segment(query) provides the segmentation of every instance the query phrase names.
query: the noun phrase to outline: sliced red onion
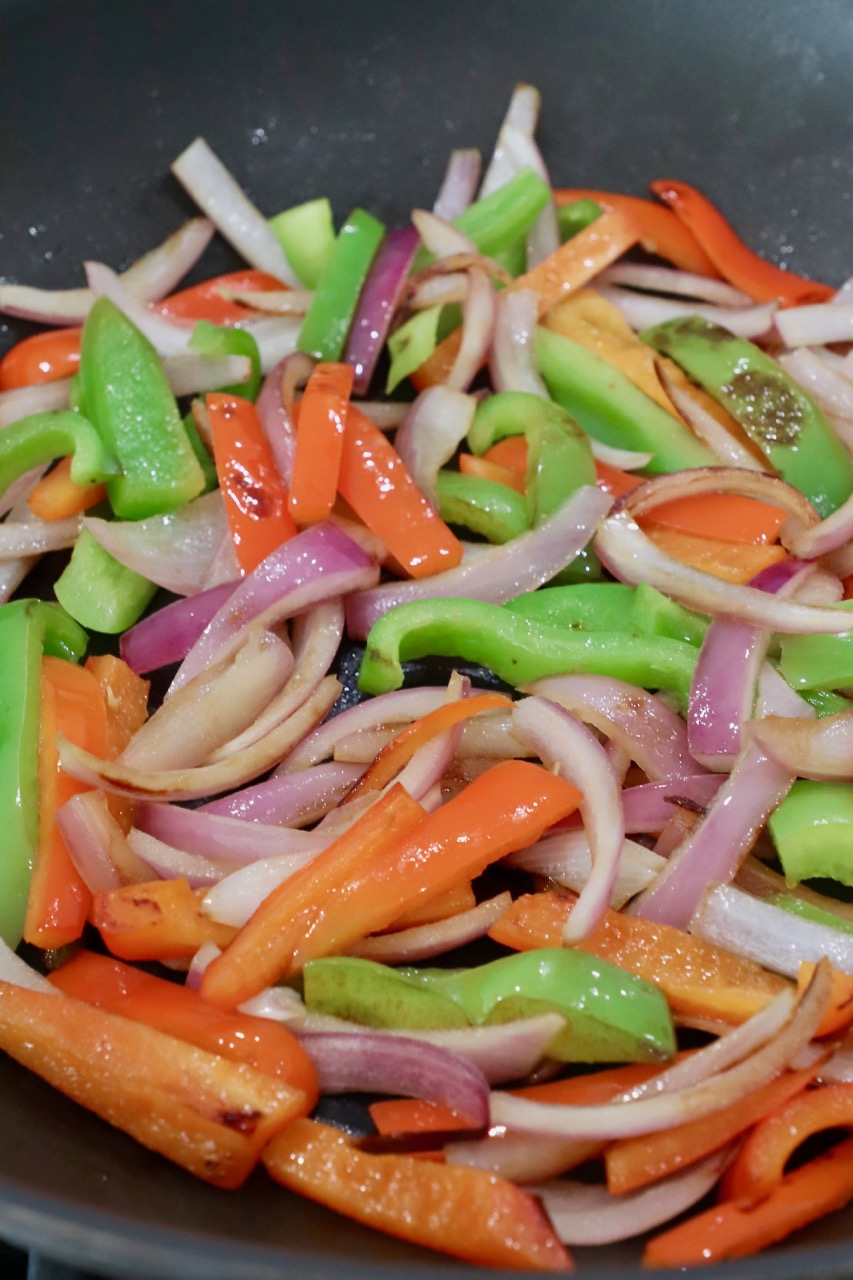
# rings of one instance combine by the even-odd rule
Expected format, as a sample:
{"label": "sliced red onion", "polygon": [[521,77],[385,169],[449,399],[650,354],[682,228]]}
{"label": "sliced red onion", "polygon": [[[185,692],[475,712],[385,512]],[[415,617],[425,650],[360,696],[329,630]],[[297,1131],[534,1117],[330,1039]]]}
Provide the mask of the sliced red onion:
{"label": "sliced red onion", "polygon": [[769,1042],[748,1057],[713,1077],[674,1092],[642,1097],[636,1100],[599,1105],[573,1106],[541,1103],[501,1093],[492,1094],[491,1122],[528,1132],[570,1138],[606,1140],[664,1130],[710,1115],[755,1090],[784,1070],[811,1039],[820,1024],[830,998],[832,980],[829,966],[820,965],[795,1014]]}
{"label": "sliced red onion", "polygon": [[595,675],[567,675],[544,678],[527,686],[525,691],[551,700],[593,727],[625,750],[652,782],[698,772],[688,746],[687,731],[683,721],[662,698],[615,678]]}
{"label": "sliced red onion", "polygon": [[22,556],[37,555],[74,546],[82,524],[82,517],[76,516],[60,520],[45,521],[31,518],[29,522],[16,523],[0,522],[0,561],[15,560]]}
{"label": "sliced red onion", "polygon": [[443,385],[437,385],[424,390],[408,408],[395,438],[395,447],[416,484],[433,505],[437,507],[437,477],[439,469],[451,459],[470,428],[476,408],[475,397]]}
{"label": "sliced red onion", "polygon": [[[794,780],[794,773],[770,758],[753,742],[747,745],[712,801],[704,817],[669,859],[657,880],[629,908],[628,912],[682,928],[686,927],[708,883],[731,881],[770,815],[787,793]],[[772,668],[766,664],[759,683],[759,713],[773,709],[789,715],[804,705]]]}
{"label": "sliced red onion", "polygon": [[828,303],[796,306],[779,311],[775,319],[777,330],[784,344],[791,348],[838,343],[847,343],[853,340],[853,302],[842,303],[834,300]]}
{"label": "sliced red onion", "polygon": [[391,228],[387,233],[373,261],[361,291],[349,334],[343,360],[354,367],[353,391],[357,396],[366,394],[391,324],[406,285],[407,278],[420,241],[417,230],[413,227]]}
{"label": "sliced red onion", "polygon": [[513,704],[512,733],[526,746],[536,752],[548,769],[556,771],[581,791],[580,809],[591,852],[592,866],[590,875],[564,929],[564,941],[568,945],[583,939],[596,927],[608,906],[616,880],[624,839],[620,785],[601,744],[588,728],[563,708],[543,697],[529,696]]}
{"label": "sliced red onion", "polygon": [[169,605],[146,617],[123,634],[120,641],[120,652],[123,659],[137,674],[143,674],[183,659],[217,613],[233,593],[239,583],[235,581],[221,584]]}
{"label": "sliced red onion", "polygon": [[[579,894],[589,879],[592,863],[589,840],[585,831],[571,829],[551,832],[533,845],[514,854],[505,860],[505,864],[534,875],[544,877]],[[662,859],[657,853],[634,841],[625,839],[620,852],[617,870],[608,905],[618,911],[632,898],[650,884],[661,869]]]}
{"label": "sliced red onion", "polygon": [[70,379],[62,379],[0,392],[0,428],[7,426],[16,421],[36,413],[67,409],[69,404]]}
{"label": "sliced red onion", "polygon": [[476,243],[452,224],[449,220],[424,210],[416,209],[412,211],[412,222],[420,237],[426,250],[437,258],[441,259],[459,253],[478,253]]}
{"label": "sliced red onion", "polygon": [[655,361],[658,375],[670,400],[697,437],[709,447],[721,464],[764,473],[768,465],[766,459],[758,456],[745,440],[734,435],[709,411],[700,405],[689,392],[672,380],[663,362]]}
{"label": "sliced red onion", "polygon": [[300,284],[267,220],[250,201],[230,173],[202,138],[197,138],[171,165],[172,172],[229,243],[253,266],[294,287]]}
{"label": "sliced red onion", "polygon": [[237,928],[242,928],[266,898],[277,888],[316,857],[316,849],[290,853],[281,853],[254,861],[227,875],[211,888],[205,896],[202,908],[203,914],[214,921]]}
{"label": "sliced red onion", "polygon": [[710,803],[723,781],[722,775],[705,773],[672,778],[663,782],[641,784],[624,789],[622,793],[622,802],[626,833],[659,833],[673,815],[673,806],[686,805],[703,810]]}
{"label": "sliced red onion", "polygon": [[489,549],[461,566],[426,579],[390,584],[365,591],[354,592],[346,601],[347,630],[354,639],[365,639],[375,621],[396,605],[413,600],[450,597],[474,599],[503,604],[517,595],[540,586],[569,564],[589,541],[595,529],[612,506],[612,498],[594,486],[583,486],[574,493],[555,514],[506,544]]}
{"label": "sliced red onion", "polygon": [[203,394],[209,391],[214,391],[223,386],[246,382],[252,374],[251,363],[248,357],[232,355],[219,358],[213,358],[193,352],[164,357],[163,367],[174,395],[180,397]]}
{"label": "sliced red onion", "polygon": [[348,954],[390,965],[410,963],[442,955],[485,936],[489,928],[504,914],[511,904],[511,894],[504,892],[472,908],[445,919],[387,934],[370,936],[348,950]]}
{"label": "sliced red onion", "polygon": [[302,1043],[316,1066],[321,1094],[355,1091],[390,1094],[420,1098],[442,1104],[466,1116],[475,1128],[484,1126],[488,1118],[488,1083],[481,1071],[462,1058],[440,1047],[403,1036],[391,1040],[364,1030],[361,1035],[326,1033],[308,1033],[302,1037]]}
{"label": "sliced red onion", "polygon": [[779,354],[778,360],[787,373],[805,388],[824,410],[834,416],[846,420],[849,428],[853,421],[853,383],[844,368],[834,369],[822,355],[805,348],[800,348],[792,352]]}
{"label": "sliced red onion", "polygon": [[98,791],[85,791],[74,796],[56,811],[56,821],[69,854],[82,879],[92,893],[127,883],[139,883],[151,878],[149,868],[130,849],[124,832],[111,813],[104,795]]}
{"label": "sliced red onion", "polygon": [[[236,302],[250,310],[264,314],[305,316],[313,301],[314,294],[312,290],[299,289],[265,290],[246,290],[221,288],[217,291],[226,300]],[[250,320],[248,314],[245,319]]]}
{"label": "sliced red onion", "polygon": [[[408,408],[404,402],[372,400],[361,400],[358,406],[361,412],[379,429],[386,432],[397,429],[402,423]],[[395,447],[397,442],[395,437]]]}
{"label": "sliced red onion", "polygon": [[199,812],[220,815],[255,823],[300,827],[309,825],[337,806],[364,772],[363,766],[357,765],[328,763],[272,778],[201,806]]}
{"label": "sliced red onion", "polygon": [[521,391],[549,398],[547,389],[538,371],[535,356],[535,336],[538,320],[538,297],[533,290],[503,290],[497,298],[494,329],[489,364],[492,383],[496,391]]}
{"label": "sliced red onion", "polygon": [[637,517],[650,512],[658,505],[674,499],[710,493],[736,494],[775,505],[786,511],[791,522],[807,527],[818,524],[820,518],[810,502],[796,489],[778,476],[736,467],[719,466],[694,468],[660,475],[645,479],[643,483],[620,498],[617,509]]}
{"label": "sliced red onion", "polygon": [[136,829],[180,850],[207,857],[223,864],[245,865],[264,858],[302,853],[315,854],[329,843],[319,834],[222,815],[165,804],[142,801],[136,807],[134,819]]}
{"label": "sliced red onion", "polygon": [[751,304],[744,307],[725,307],[686,300],[680,301],[639,293],[620,287],[597,285],[597,290],[604,299],[617,307],[632,328],[638,332],[648,327],[674,319],[691,316],[699,316],[723,327],[740,337],[755,339],[767,334],[778,314],[778,303]]}
{"label": "sliced red onion", "polygon": [[465,391],[484,363],[491,343],[495,316],[496,294],[486,271],[476,268],[468,272],[468,290],[462,313],[462,338],[457,356],[451,369],[445,379],[445,385],[459,391]]}
{"label": "sliced red onion", "polygon": [[433,212],[444,220],[451,221],[464,211],[473,201],[480,179],[482,163],[480,152],[475,149],[456,149],[451,152],[443,180],[433,207]]}
{"label": "sliced red onion", "polygon": [[15,952],[4,940],[0,937],[0,981],[30,990],[61,996],[60,990],[49,982],[47,978],[33,969],[22,959]]}
{"label": "sliced red onion", "polygon": [[[282,394],[282,381],[287,364],[302,360],[301,356],[287,356],[272,368],[265,378],[256,403],[258,414],[279,472],[286,484],[290,483],[295,445],[295,433],[290,415]],[[309,366],[313,368],[313,362],[303,357]]]}
{"label": "sliced red onion", "polygon": [[835,928],[794,915],[767,901],[761,901],[734,885],[713,884],[704,894],[689,924],[689,931],[697,937],[732,951],[787,977],[797,978],[802,962],[816,962],[825,957],[841,972],[853,975],[853,936]]}
{"label": "sliced red onion", "polygon": [[249,631],[239,649],[212,664],[160,706],[131,739],[120,758],[123,765],[142,770],[164,770],[187,769],[208,762],[213,753],[253,722],[287,680],[293,668],[293,656],[288,645],[277,636],[258,627]]}
{"label": "sliced red onion", "polygon": [[749,736],[757,748],[767,753],[778,766],[802,777],[820,780],[849,779],[853,773],[853,711],[842,711],[817,720],[807,716],[793,717],[770,715],[749,724]]}
{"label": "sliced red onion", "polygon": [[95,297],[106,296],[142,332],[161,356],[174,356],[187,353],[195,326],[170,320],[163,316],[152,307],[139,301],[125,288],[117,274],[104,264],[95,262],[86,262],[85,267],[89,287]]}
{"label": "sliced red onion", "polygon": [[619,449],[610,446],[590,438],[590,445],[593,456],[597,460],[627,471],[639,470],[647,466],[654,456],[651,452],[643,452]]}
{"label": "sliced red onion", "polygon": [[844,503],[818,524],[799,531],[785,541],[792,554],[809,559],[817,558],[836,550],[853,540],[853,495]]}
{"label": "sliced red onion", "polygon": [[[691,684],[688,709],[688,741],[691,754],[702,766],[717,772],[727,772],[732,769],[743,745],[743,728],[752,711],[758,678],[771,640],[771,631],[761,627],[719,617],[713,619],[702,644]],[[788,559],[753,578],[749,586],[783,597],[790,596],[809,569],[803,561]]]}
{"label": "sliced red onion", "polygon": [[198,595],[208,577],[211,564],[228,529],[221,493],[216,490],[191,502],[177,512],[136,521],[109,521],[94,517],[85,517],[83,524],[97,541],[118,561],[177,595]]}
{"label": "sliced red onion", "polygon": [[505,144],[505,128],[512,128],[531,139],[535,132],[541,108],[541,96],[536,87],[519,82],[515,87],[505,116],[500,127],[494,150],[480,188],[479,197],[483,198],[506,184],[514,175],[517,170],[513,158],[507,151]]}
{"label": "sliced red onion", "polygon": [[730,1155],[730,1149],[726,1148],[663,1180],[626,1194],[614,1195],[604,1185],[558,1180],[538,1183],[529,1189],[541,1200],[558,1236],[564,1243],[577,1246],[605,1245],[629,1239],[660,1226],[693,1206],[714,1187]]}
{"label": "sliced red onion", "polygon": [[326,522],[307,529],[281,545],[241,582],[226,603],[208,624],[200,638],[187,655],[166,696],[170,697],[212,661],[234,651],[248,625],[271,627],[321,601],[372,585],[378,577],[377,565],[357,544],[332,523]]}
{"label": "sliced red onion", "polygon": [[[144,255],[120,275],[123,286],[135,297],[144,303],[157,301],[173,290],[186,273],[195,265],[209,243],[214,231],[212,223],[204,218],[193,218],[185,223],[162,244]],[[94,301],[94,294],[87,288],[51,291],[16,285],[0,285],[0,311],[39,323],[61,325],[78,325],[83,323]]]}
{"label": "sliced red onion", "polygon": [[751,297],[724,281],[669,267],[638,263],[620,262],[606,269],[599,278],[602,284],[622,285],[651,292],[693,298],[730,307],[748,307],[751,303]]}
{"label": "sliced red onion", "polygon": [[458,1140],[445,1146],[444,1153],[445,1162],[483,1169],[497,1176],[516,1183],[529,1183],[551,1178],[601,1156],[605,1146],[603,1142],[549,1137],[539,1133],[532,1135],[494,1125],[484,1137]]}
{"label": "sliced red onion", "polygon": [[91,785],[115,793],[157,800],[191,800],[234,789],[265,773],[282,759],[327,713],[339,695],[342,686],[330,675],[296,712],[259,742],[239,754],[224,761],[195,768],[164,770],[146,770],[131,768],[120,761],[104,761],[60,737],[59,748],[61,766],[67,773]]}
{"label": "sliced red onion", "polygon": [[347,708],[322,725],[305,739],[281,766],[280,775],[288,775],[318,764],[332,757],[338,742],[359,731],[380,725],[393,727],[406,724],[440,707],[446,701],[446,688],[441,686],[420,686],[415,688],[396,690],[365,700]]}
{"label": "sliced red onion", "polygon": [[204,855],[190,853],[173,847],[143,832],[131,828],[127,838],[129,847],[137,857],[144,861],[153,873],[149,878],[172,879],[186,879],[192,889],[199,889],[219,882],[225,874],[225,869]]}

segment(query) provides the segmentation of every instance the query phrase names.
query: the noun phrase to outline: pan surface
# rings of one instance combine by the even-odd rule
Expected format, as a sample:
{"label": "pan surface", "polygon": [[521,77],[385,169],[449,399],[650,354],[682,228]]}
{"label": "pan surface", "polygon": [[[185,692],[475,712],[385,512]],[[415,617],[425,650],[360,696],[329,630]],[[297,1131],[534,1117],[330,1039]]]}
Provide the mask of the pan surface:
{"label": "pan surface", "polygon": [[[795,270],[838,284],[849,274],[853,109],[848,77],[853,55],[853,9],[842,0],[511,0],[347,5],[336,0],[242,3],[238,0],[65,0],[0,0],[0,277],[57,288],[81,283],[81,260],[94,257],[120,268],[163,238],[190,210],[168,170],[169,162],[198,134],[203,134],[263,210],[270,213],[316,195],[329,195],[339,217],[361,204],[387,220],[404,221],[413,205],[431,205],[452,147],[477,145],[487,156],[515,81],[526,80],[541,88],[544,106],[539,140],[555,184],[619,189],[642,194],[649,179],[669,177],[693,181],[719,202],[752,245]],[[474,1274],[470,1269],[361,1229],[281,1192],[260,1175],[241,1193],[220,1193],[196,1183],[2,1059],[0,1066],[0,1236],[96,1271],[117,1275],[246,1280],[289,1276],[322,1279]],[[728,1278],[853,1276],[853,1214],[848,1210],[764,1257],[725,1267]],[[577,1252],[578,1272],[624,1280],[639,1275],[636,1247]],[[26,327],[0,324],[0,352]],[[232,261],[218,249],[204,261],[212,269]]]}

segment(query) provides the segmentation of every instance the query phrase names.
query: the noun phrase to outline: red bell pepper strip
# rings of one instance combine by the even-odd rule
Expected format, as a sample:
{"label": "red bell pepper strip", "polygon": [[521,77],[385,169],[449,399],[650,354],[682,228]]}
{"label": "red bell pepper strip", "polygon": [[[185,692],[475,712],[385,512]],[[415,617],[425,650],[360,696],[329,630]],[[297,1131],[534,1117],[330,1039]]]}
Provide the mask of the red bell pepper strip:
{"label": "red bell pepper strip", "polygon": [[688,228],[669,210],[645,198],[591,189],[555,189],[554,198],[558,207],[584,199],[592,199],[604,211],[619,209],[629,214],[641,233],[640,243],[646,252],[665,259],[684,271],[715,277],[719,275],[711,259]]}
{"label": "red bell pepper strip", "polygon": [[784,307],[823,302],[832,297],[835,291],[832,287],[802,277],[770,263],[747,246],[712,202],[695,188],[686,183],[660,179],[650,184],[650,189],[669,206],[702,246],[722,276],[757,302],[777,300]]}
{"label": "red bell pepper strip", "polygon": [[328,519],[334,505],[343,450],[345,429],[354,377],[353,367],[349,363],[317,363],[311,374],[298,410],[297,431],[289,495],[289,511],[296,523],[302,526]]}
{"label": "red bell pepper strip", "polygon": [[243,573],[250,573],[270,554],[296,533],[296,526],[289,512],[287,490],[278,470],[254,405],[241,397],[212,392],[205,397],[213,438],[215,463],[238,563]]}
{"label": "red bell pepper strip", "polygon": [[80,357],[80,345],[82,329],[78,327],[53,329],[31,335],[15,344],[0,361],[0,392],[31,385],[55,381],[72,376],[78,369]]}
{"label": "red bell pepper strip", "polygon": [[247,292],[275,292],[289,289],[288,285],[269,274],[258,270],[248,269],[233,272],[215,277],[172,295],[160,302],[157,307],[161,314],[173,320],[205,320],[216,325],[225,325],[241,323],[252,314],[251,308],[223,297],[222,291]]}

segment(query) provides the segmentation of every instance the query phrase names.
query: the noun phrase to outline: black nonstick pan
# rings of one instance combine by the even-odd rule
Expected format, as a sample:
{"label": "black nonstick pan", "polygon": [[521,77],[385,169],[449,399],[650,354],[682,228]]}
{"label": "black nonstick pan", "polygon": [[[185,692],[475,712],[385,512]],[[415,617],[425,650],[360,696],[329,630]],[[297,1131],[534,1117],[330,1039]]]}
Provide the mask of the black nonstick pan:
{"label": "black nonstick pan", "polygon": [[[651,178],[681,178],[699,185],[720,204],[753,247],[799,272],[840,284],[853,269],[849,224],[853,205],[853,8],[844,0],[445,0],[354,3],[292,0],[0,0],[0,276],[58,288],[82,282],[81,261],[92,256],[119,268],[159,241],[185,217],[190,207],[168,171],[169,162],[198,134],[204,135],[262,209],[270,213],[316,195],[329,195],[339,216],[361,204],[387,220],[404,221],[414,205],[431,205],[452,147],[479,146],[487,157],[513,86],[520,79],[539,86],[545,104],[538,138],[556,184],[642,192]],[[188,1178],[5,1060],[0,1060],[0,1237],[100,1273],[191,1280],[326,1280],[471,1274],[470,1269],[361,1229],[275,1188],[259,1174],[241,1193],[217,1192]],[[853,1212],[848,1209],[764,1256],[707,1272],[736,1278],[853,1276]],[[577,1252],[578,1272],[623,1280],[639,1274],[639,1251],[627,1247]],[[0,352],[27,328],[0,324]],[[210,269],[232,262],[225,248],[205,258]]]}

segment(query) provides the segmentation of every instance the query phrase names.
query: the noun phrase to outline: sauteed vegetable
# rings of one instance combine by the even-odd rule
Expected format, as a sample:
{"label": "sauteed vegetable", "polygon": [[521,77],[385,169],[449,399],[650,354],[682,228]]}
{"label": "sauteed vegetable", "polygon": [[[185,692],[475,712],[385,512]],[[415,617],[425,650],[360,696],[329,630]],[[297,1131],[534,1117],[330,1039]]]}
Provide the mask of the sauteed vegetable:
{"label": "sauteed vegetable", "polygon": [[[853,804],[850,598],[853,591],[853,379],[848,288],[804,280],[757,257],[702,194],[675,180],[651,183],[660,200],[553,185],[534,139],[539,95],[519,85],[483,179],[475,152],[454,152],[435,204],[396,228],[357,208],[335,229],[326,200],[262,216],[200,138],[172,166],[202,214],[126,272],[87,263],[88,288],[54,292],[0,285],[0,309],[41,324],[0,359],[0,697],[5,708],[0,797],[6,832],[0,870],[0,1047],[80,1103],[213,1186],[236,1190],[259,1164],[281,1185],[377,1228],[484,1266],[569,1270],[569,1248],[643,1236],[647,1266],[686,1266],[755,1252],[853,1199],[853,1102],[853,909],[845,901]],[[217,230],[229,239],[247,266],[175,293]],[[363,1126],[348,1133],[325,1122],[325,1096],[364,1094]],[[60,555],[52,600],[34,599],[26,577],[39,555]]]}

